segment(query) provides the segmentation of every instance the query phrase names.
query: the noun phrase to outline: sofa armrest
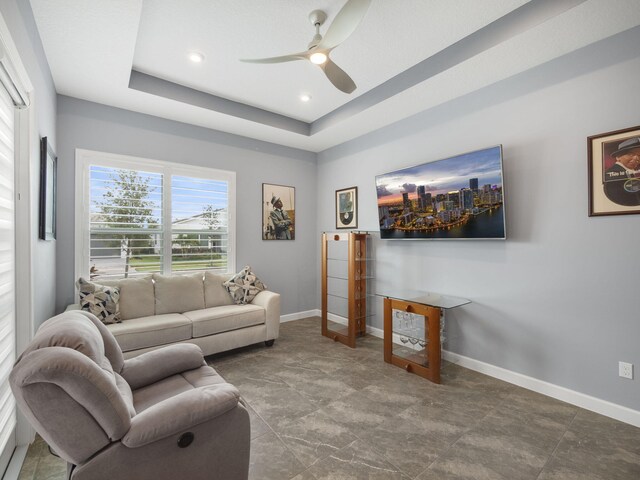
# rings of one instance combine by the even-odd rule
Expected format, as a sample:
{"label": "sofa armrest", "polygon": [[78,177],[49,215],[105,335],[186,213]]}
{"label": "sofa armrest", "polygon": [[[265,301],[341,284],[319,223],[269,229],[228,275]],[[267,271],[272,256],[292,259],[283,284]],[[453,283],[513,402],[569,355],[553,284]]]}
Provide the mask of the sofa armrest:
{"label": "sofa armrest", "polygon": [[140,447],[173,435],[184,432],[191,428],[221,415],[231,410],[237,406],[240,395],[237,389],[233,385],[225,383],[203,388],[190,390],[164,400],[150,407],[131,419],[131,428],[121,440],[124,445],[130,448]]}
{"label": "sofa armrest", "polygon": [[266,312],[266,320],[265,322],[267,330],[267,340],[277,339],[279,334],[280,316],[280,294],[266,290],[262,290],[253,300],[251,304],[265,308]]}
{"label": "sofa armrest", "polygon": [[134,390],[168,377],[189,370],[199,368],[206,364],[202,351],[197,345],[184,343],[186,344],[179,344],[169,345],[156,350],[150,351],[133,358],[125,360],[121,374],[130,386]]}

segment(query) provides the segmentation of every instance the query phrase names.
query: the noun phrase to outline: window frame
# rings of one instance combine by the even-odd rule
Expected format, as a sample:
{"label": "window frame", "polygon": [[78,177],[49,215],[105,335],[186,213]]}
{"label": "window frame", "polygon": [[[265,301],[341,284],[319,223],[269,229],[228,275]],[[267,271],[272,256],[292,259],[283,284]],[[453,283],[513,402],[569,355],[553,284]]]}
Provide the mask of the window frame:
{"label": "window frame", "polygon": [[[166,226],[172,226],[172,204],[171,177],[175,175],[221,181],[226,181],[228,185],[228,232],[227,273],[236,272],[236,172],[132,156],[81,149],[76,149],[75,190],[75,279],[82,277],[89,278],[90,260],[90,166],[134,170],[142,170],[146,172],[162,174],[163,195],[162,200],[163,215],[162,220],[163,255],[162,273],[167,274],[171,271],[171,262],[172,228]],[[167,254],[167,244],[169,249],[169,254]]]}

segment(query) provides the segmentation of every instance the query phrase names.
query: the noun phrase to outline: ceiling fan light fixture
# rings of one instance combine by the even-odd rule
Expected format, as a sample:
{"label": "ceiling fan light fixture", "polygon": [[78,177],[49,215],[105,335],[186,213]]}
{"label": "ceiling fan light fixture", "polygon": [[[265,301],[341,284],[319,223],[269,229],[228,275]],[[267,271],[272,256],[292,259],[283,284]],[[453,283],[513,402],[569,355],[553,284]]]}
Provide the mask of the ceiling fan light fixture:
{"label": "ceiling fan light fixture", "polygon": [[196,52],[190,52],[188,55],[189,60],[190,60],[194,63],[202,63],[204,60],[204,56],[202,53]]}
{"label": "ceiling fan light fixture", "polygon": [[321,65],[327,61],[327,55],[321,52],[317,52],[312,54],[309,58],[309,60],[313,63],[317,65]]}

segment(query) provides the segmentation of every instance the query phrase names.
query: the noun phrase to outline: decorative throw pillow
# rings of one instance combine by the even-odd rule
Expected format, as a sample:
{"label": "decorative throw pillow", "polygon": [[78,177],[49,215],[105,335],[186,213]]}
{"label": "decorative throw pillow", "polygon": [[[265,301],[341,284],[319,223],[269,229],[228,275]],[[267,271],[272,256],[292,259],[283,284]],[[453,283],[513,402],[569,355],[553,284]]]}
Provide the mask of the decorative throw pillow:
{"label": "decorative throw pillow", "polygon": [[246,304],[251,302],[255,297],[259,293],[267,288],[265,284],[252,272],[250,266],[245,266],[243,269],[223,284],[235,303],[236,304]]}
{"label": "decorative throw pillow", "polygon": [[93,314],[106,325],[116,323],[121,323],[119,304],[120,291],[118,287],[101,285],[87,281],[83,278],[80,278],[77,283],[80,297],[80,305],[82,310],[86,310]]}

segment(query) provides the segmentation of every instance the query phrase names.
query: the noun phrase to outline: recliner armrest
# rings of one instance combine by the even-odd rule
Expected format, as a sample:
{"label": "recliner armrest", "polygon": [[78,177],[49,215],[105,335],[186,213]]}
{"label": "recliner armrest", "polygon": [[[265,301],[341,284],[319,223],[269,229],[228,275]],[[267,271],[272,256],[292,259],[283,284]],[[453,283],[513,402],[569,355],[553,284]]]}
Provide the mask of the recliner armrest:
{"label": "recliner armrest", "polygon": [[170,345],[140,355],[131,359],[125,360],[121,375],[134,390],[158,381],[175,374],[194,369],[199,368],[206,364],[202,351],[197,345],[187,343]]}
{"label": "recliner armrest", "polygon": [[192,427],[210,420],[223,414],[236,407],[240,397],[239,391],[232,384],[225,383],[187,391],[162,401],[150,407],[131,419],[131,428],[121,440],[124,445],[130,448],[140,447],[167,437],[185,432]]}

